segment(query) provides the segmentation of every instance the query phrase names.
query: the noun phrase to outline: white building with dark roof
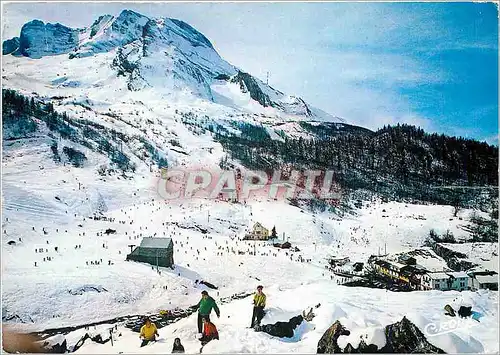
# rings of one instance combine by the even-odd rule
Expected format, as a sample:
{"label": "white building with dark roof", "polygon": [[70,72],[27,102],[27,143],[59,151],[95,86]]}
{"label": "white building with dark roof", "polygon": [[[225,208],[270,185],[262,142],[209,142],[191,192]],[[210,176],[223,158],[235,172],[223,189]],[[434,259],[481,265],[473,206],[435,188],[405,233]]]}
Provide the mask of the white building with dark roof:
{"label": "white building with dark roof", "polygon": [[470,277],[464,272],[442,271],[444,272],[430,272],[426,274],[422,281],[426,288],[440,290],[444,291],[449,290],[458,290],[456,291],[468,290],[470,286],[469,281]]}

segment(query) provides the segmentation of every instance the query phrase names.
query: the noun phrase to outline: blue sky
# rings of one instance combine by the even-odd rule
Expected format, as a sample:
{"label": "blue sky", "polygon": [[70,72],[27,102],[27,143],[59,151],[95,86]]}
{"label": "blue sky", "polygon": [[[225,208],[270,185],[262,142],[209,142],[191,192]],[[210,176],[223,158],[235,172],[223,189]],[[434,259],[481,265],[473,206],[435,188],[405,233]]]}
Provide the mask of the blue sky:
{"label": "blue sky", "polygon": [[128,3],[6,4],[3,8],[3,39],[17,34],[23,23],[35,18],[77,27],[89,26],[95,18],[104,13],[117,14],[125,7],[153,17],[163,16],[182,19],[192,25],[209,38],[223,58],[242,69],[264,79],[270,71],[270,85],[287,93],[301,96],[308,102],[352,123],[375,129],[384,125],[402,122],[418,125],[426,130],[470,137],[498,144],[498,8],[493,3],[242,3],[185,3],[141,4]]}

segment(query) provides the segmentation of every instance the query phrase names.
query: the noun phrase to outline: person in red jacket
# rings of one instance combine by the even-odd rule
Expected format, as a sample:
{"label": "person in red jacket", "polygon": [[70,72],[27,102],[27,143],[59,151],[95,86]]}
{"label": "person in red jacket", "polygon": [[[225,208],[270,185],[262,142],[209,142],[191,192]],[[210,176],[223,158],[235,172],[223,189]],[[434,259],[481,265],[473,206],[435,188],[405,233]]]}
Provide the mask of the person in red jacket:
{"label": "person in red jacket", "polygon": [[209,342],[214,339],[219,339],[218,331],[217,330],[216,326],[212,323],[207,318],[203,318],[202,320],[203,324],[203,332],[202,337],[200,340],[203,346],[207,344]]}

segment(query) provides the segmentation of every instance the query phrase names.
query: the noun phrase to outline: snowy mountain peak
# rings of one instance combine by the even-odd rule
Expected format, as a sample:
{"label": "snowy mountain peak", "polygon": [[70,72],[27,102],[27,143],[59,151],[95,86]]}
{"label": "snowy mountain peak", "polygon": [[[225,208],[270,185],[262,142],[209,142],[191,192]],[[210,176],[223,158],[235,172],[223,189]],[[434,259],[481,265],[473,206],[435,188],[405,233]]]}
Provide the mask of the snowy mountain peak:
{"label": "snowy mountain peak", "polygon": [[102,15],[91,25],[90,30],[90,34],[89,38],[92,38],[96,36],[100,31],[104,29],[106,24],[110,23],[110,21],[115,17],[111,15]]}
{"label": "snowy mountain peak", "polygon": [[39,20],[30,21],[22,27],[20,37],[3,42],[3,54],[11,54],[39,59],[43,57],[65,54],[72,60],[98,55],[100,53],[110,53],[113,57],[110,62],[109,55],[106,60],[117,76],[126,78],[128,89],[134,91],[151,88],[162,94],[182,92],[226,106],[243,108],[243,111],[273,117],[292,116],[301,119],[328,121],[338,121],[334,117],[310,106],[300,97],[287,95],[230,64],[219,55],[209,40],[200,32],[184,21],[165,17],[157,18],[150,18],[134,11],[125,9],[117,16],[107,14],[99,16],[90,26],[79,29],[72,28],[59,24],[45,23]]}

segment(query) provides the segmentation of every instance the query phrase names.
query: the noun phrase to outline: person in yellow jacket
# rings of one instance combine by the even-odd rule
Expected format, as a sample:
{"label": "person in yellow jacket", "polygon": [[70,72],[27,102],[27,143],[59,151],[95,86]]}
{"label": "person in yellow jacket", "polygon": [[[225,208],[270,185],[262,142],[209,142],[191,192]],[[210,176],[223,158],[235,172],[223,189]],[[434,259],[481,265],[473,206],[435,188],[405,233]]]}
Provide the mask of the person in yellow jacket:
{"label": "person in yellow jacket", "polygon": [[145,346],[146,345],[150,342],[152,341],[156,341],[156,336],[159,336],[157,328],[155,324],[151,322],[152,321],[148,318],[145,319],[145,324],[141,327],[140,332],[140,337],[142,340],[141,347]]}
{"label": "person in yellow jacket", "polygon": [[253,305],[254,305],[253,310],[252,319],[250,328],[252,328],[256,325],[260,325],[261,321],[264,316],[264,310],[266,303],[266,296],[262,291],[263,287],[264,286],[260,285],[257,287],[257,291],[255,295],[254,294]]}

